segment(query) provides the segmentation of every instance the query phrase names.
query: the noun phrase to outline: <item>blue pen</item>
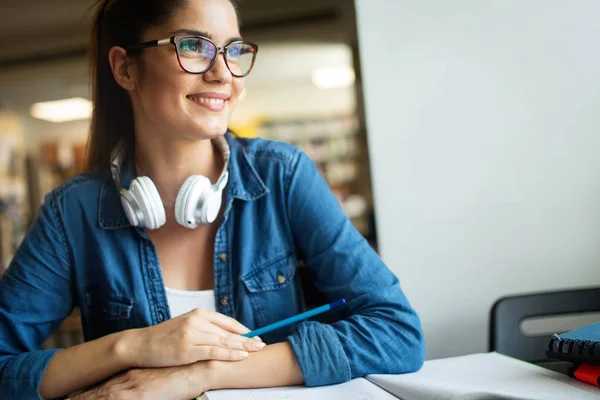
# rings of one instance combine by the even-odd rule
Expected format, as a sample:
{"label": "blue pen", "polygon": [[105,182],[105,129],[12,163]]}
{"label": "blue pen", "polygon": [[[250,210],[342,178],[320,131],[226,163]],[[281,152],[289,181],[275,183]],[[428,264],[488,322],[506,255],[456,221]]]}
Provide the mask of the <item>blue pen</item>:
{"label": "blue pen", "polygon": [[[264,334],[280,328],[300,321],[328,311],[340,306],[346,303],[345,299],[341,299],[331,303],[314,309],[297,315],[280,321],[266,326],[242,335],[242,336],[250,338]],[[195,400],[201,400],[200,396],[195,398]]]}
{"label": "blue pen", "polygon": [[341,299],[331,303],[314,309],[297,315],[280,321],[266,326],[242,335],[249,338],[262,335],[283,327],[331,310],[342,305],[346,303],[345,299]]}

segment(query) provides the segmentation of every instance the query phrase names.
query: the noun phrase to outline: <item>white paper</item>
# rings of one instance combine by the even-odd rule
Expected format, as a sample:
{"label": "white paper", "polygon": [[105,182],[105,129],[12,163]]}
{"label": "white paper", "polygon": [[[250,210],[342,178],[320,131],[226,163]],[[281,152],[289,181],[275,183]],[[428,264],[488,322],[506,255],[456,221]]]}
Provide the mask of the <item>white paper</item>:
{"label": "white paper", "polygon": [[585,384],[560,373],[495,353],[487,353],[427,361],[421,370],[415,373],[400,375],[370,375],[366,378],[403,400],[481,400],[485,399],[520,400],[557,400],[600,399],[600,388]]}
{"label": "white paper", "polygon": [[342,384],[310,388],[301,386],[284,387],[260,389],[247,389],[210,391],[204,394],[200,399],[215,400],[321,400],[330,400],[334,399],[353,400],[397,400],[395,397],[363,378],[358,378]]}

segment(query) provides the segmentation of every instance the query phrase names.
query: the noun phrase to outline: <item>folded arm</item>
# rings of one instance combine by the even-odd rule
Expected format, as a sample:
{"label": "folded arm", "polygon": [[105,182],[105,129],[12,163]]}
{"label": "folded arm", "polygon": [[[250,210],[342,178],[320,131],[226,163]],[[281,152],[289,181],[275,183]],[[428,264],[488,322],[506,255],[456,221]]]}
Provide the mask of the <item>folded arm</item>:
{"label": "folded arm", "polygon": [[67,349],[38,350],[47,338],[70,313],[73,307],[71,258],[56,199],[50,194],[41,208],[38,217],[20,246],[8,269],[0,281],[0,399],[28,398],[32,399],[61,397],[75,390],[95,383],[128,367],[121,356],[120,335],[116,334]]}
{"label": "folded arm", "polygon": [[262,351],[250,354],[244,361],[203,361],[187,366],[177,367],[142,369],[133,369],[115,376],[107,381],[89,390],[74,393],[70,396],[70,400],[92,400],[110,395],[116,400],[138,399],[148,396],[165,400],[185,400],[196,397],[209,390],[243,388],[260,388],[278,386],[298,385],[303,383],[303,377],[295,356],[288,343],[279,343],[265,347]]}
{"label": "folded arm", "polygon": [[297,360],[289,343],[283,342],[267,346],[259,352],[251,354],[244,360],[236,362],[208,361],[208,370],[200,362],[196,367],[206,374],[207,381],[204,389],[249,388],[258,388],[295,385],[303,384],[304,380]]}
{"label": "folded arm", "polygon": [[289,186],[287,193],[287,209],[290,226],[300,254],[314,275],[315,287],[332,301],[345,297],[347,304],[341,310],[341,320],[330,325],[312,321],[302,323],[288,339],[297,358],[307,386],[313,386],[340,383],[353,378],[375,373],[401,373],[412,372],[420,368],[425,359],[425,347],[419,319],[401,290],[398,278],[393,274],[345,215],[339,203],[311,160],[302,152],[298,152],[295,162],[290,165]]}
{"label": "folded arm", "polygon": [[310,159],[301,152],[291,166],[287,204],[290,226],[300,253],[314,273],[316,287],[332,301],[345,297],[347,303],[341,310],[341,320],[332,324],[309,321],[299,324],[286,342],[271,345],[243,361],[231,363],[216,362],[200,363],[193,367],[199,390],[235,388],[255,388],[302,384],[313,386],[339,383],[372,373],[404,373],[418,370],[424,361],[425,348],[419,319],[402,292],[398,279],[385,265],[368,243],[353,226]]}

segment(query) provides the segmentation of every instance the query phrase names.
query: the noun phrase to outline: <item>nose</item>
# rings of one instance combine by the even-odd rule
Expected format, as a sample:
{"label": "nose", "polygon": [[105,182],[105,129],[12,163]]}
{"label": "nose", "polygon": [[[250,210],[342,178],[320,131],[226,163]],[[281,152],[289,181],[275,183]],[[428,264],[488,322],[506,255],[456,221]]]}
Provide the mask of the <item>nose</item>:
{"label": "nose", "polygon": [[231,82],[233,76],[229,70],[226,64],[224,51],[220,50],[217,56],[214,64],[209,71],[202,75],[206,81],[212,82],[227,83]]}

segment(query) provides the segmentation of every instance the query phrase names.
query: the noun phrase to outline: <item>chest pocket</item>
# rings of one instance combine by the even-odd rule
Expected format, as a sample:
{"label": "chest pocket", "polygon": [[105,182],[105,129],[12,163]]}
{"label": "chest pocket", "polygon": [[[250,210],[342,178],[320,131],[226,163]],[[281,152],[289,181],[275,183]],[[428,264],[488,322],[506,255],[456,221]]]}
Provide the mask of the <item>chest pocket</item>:
{"label": "chest pocket", "polygon": [[133,300],[116,294],[112,292],[102,292],[97,286],[90,286],[85,289],[85,298],[86,312],[82,315],[84,328],[84,333],[86,340],[93,340],[112,333],[118,332],[132,328],[131,313],[134,304]]}
{"label": "chest pocket", "polygon": [[[251,271],[242,277],[245,286],[252,306],[257,327],[261,327],[292,316],[301,311],[299,305],[303,304],[302,293],[296,278],[296,273],[298,261],[294,252],[290,250],[274,257],[270,260],[254,267]],[[270,334],[264,335],[263,339],[268,342],[270,338],[282,337],[286,332],[284,328]]]}

